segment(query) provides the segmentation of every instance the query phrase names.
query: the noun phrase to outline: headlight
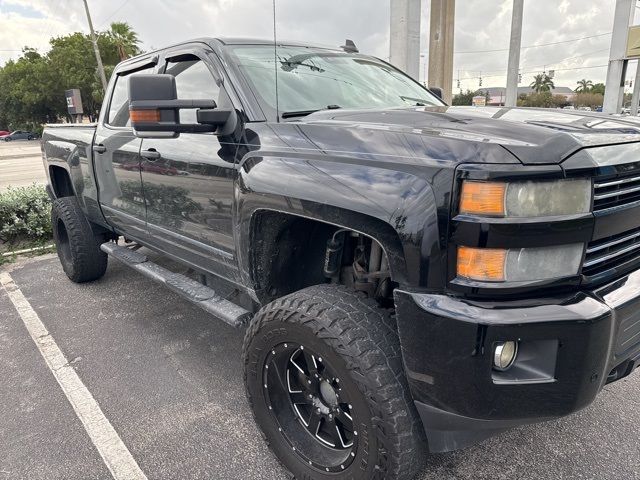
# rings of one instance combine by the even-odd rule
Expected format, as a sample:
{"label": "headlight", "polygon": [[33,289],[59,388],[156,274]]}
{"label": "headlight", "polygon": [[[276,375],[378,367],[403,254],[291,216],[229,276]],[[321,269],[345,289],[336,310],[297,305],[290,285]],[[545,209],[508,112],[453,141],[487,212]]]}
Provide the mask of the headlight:
{"label": "headlight", "polygon": [[570,180],[536,181],[490,182],[467,180],[463,181],[460,202],[460,213],[502,217],[533,217],[578,214],[590,212],[591,202],[591,179],[572,179]]}
{"label": "headlight", "polygon": [[584,247],[583,243],[546,247],[506,249],[473,248],[462,246],[458,247],[457,268],[458,277],[481,281],[496,282],[509,282],[546,280],[576,275],[579,269]]}

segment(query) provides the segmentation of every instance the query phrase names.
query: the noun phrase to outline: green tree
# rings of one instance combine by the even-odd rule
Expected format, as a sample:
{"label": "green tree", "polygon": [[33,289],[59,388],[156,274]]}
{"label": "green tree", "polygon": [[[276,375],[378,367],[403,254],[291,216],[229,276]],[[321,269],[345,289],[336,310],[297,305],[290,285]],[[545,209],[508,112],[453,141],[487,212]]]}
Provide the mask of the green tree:
{"label": "green tree", "polygon": [[522,94],[518,97],[517,106],[529,107],[550,108],[560,108],[569,104],[565,95],[554,95],[549,91],[544,91],[538,93]]}
{"label": "green tree", "polygon": [[590,90],[590,93],[599,94],[604,95],[605,90],[605,86],[604,83],[594,83]]}
{"label": "green tree", "polygon": [[597,108],[602,106],[603,102],[603,94],[597,93],[590,92],[578,93],[575,97],[573,104],[577,107],[581,107],[585,106],[590,108],[594,110]]}
{"label": "green tree", "polygon": [[[46,122],[54,122],[61,118],[68,117],[64,91],[68,89],[76,88],[80,89],[83,101],[83,111],[94,120],[100,108],[104,94],[97,70],[97,65],[90,37],[79,32],[71,34],[50,39],[51,47],[47,55],[41,55],[36,51],[26,47],[18,60],[8,62],[0,68],[0,125],[4,128],[34,128],[33,123],[39,125]],[[97,42],[107,77],[112,73],[115,65],[121,61],[121,54],[131,55],[139,53],[137,34],[126,24],[120,22],[113,32],[99,32]]]}
{"label": "green tree", "polygon": [[576,93],[586,93],[590,91],[593,87],[593,83],[591,80],[583,79],[576,82],[578,86],[575,90]]}
{"label": "green tree", "polygon": [[11,129],[38,129],[36,125],[55,120],[59,109],[65,104],[64,96],[58,100],[54,93],[59,87],[59,80],[49,68],[48,60],[33,49],[24,48],[22,57],[15,61],[8,61],[0,70],[0,123],[5,127]]}
{"label": "green tree", "polygon": [[484,90],[479,90],[473,91],[467,88],[466,92],[462,92],[453,96],[452,105],[472,105],[472,100],[474,96],[485,96],[488,103],[489,97],[488,91]]}
{"label": "green tree", "polygon": [[555,88],[554,84],[551,78],[547,74],[543,73],[544,74],[539,74],[534,76],[534,81],[530,84],[530,88],[534,90],[537,93],[548,92]]}
{"label": "green tree", "polygon": [[140,42],[135,31],[134,32],[126,22],[115,22],[110,24],[110,30],[106,33],[111,39],[117,50],[120,61],[122,61],[132,56],[139,54],[140,50],[138,46]]}

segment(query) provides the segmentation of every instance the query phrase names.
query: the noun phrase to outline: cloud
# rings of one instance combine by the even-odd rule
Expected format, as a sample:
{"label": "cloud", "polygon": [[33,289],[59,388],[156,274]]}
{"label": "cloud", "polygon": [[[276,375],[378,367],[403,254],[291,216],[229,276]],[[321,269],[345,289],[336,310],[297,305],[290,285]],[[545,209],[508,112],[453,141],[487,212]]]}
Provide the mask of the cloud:
{"label": "cloud", "polygon": [[[250,37],[267,38],[273,37],[272,0],[117,0],[109,1],[89,0],[94,24],[98,30],[107,28],[111,21],[128,21],[138,33],[146,51],[200,36]],[[276,0],[278,38],[335,46],[341,45],[346,38],[353,39],[362,52],[388,59],[390,0],[324,0],[320,1]],[[459,77],[462,88],[477,89],[481,71],[484,86],[500,86],[505,84],[510,30],[512,0],[457,0],[454,67],[454,80]],[[47,50],[49,37],[88,29],[82,2],[78,0],[0,0],[0,65],[10,58],[17,58],[23,46],[33,46],[43,53]],[[537,0],[525,2],[522,46],[557,42],[611,32],[615,0]],[[556,84],[573,87],[579,78],[604,81],[607,63],[610,36],[605,35],[592,38],[543,47],[523,49],[521,55],[522,84],[528,84],[535,73],[551,69],[556,70]],[[421,51],[425,55],[428,50],[429,1],[423,1]],[[634,70],[632,66],[628,74],[630,79]],[[421,77],[425,69],[421,64]],[[495,52],[482,51],[503,49]]]}

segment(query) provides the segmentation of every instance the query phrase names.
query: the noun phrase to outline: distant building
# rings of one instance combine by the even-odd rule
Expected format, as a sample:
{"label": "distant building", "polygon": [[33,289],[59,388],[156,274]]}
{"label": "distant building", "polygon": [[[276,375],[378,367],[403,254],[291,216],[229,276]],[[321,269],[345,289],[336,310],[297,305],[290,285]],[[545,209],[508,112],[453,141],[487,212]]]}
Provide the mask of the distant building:
{"label": "distant building", "polygon": [[[486,105],[496,106],[500,106],[504,105],[506,94],[506,87],[486,87],[478,90],[489,94],[489,99]],[[562,95],[566,97],[568,102],[572,102],[574,99],[576,94],[570,87],[558,87],[551,89],[551,93],[555,95]],[[534,93],[534,90],[527,86],[523,86],[517,88],[518,96],[525,94]]]}

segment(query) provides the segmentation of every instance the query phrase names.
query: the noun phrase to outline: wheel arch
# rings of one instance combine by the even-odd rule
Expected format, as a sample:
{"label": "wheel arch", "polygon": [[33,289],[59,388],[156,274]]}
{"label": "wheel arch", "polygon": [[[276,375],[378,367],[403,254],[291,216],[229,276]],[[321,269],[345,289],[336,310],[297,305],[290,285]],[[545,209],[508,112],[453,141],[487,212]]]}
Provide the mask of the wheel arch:
{"label": "wheel arch", "polygon": [[54,195],[57,198],[76,196],[76,192],[68,170],[62,166],[56,165],[49,165],[49,175],[51,187]]}
{"label": "wheel arch", "polygon": [[323,212],[332,214],[325,216],[319,216],[309,212],[305,214],[272,208],[263,207],[255,209],[247,220],[245,226],[246,230],[239,260],[259,300],[264,301],[290,292],[269,292],[271,275],[277,276],[283,266],[278,263],[279,249],[287,248],[287,258],[296,259],[296,248],[304,244],[308,253],[303,261],[295,263],[296,267],[292,273],[291,284],[301,288],[326,281],[322,274],[322,268],[327,239],[336,231],[342,229],[361,234],[378,243],[388,260],[391,277],[393,281],[403,284],[407,282],[407,271],[403,247],[399,235],[389,224],[370,216],[334,207],[323,205]]}

